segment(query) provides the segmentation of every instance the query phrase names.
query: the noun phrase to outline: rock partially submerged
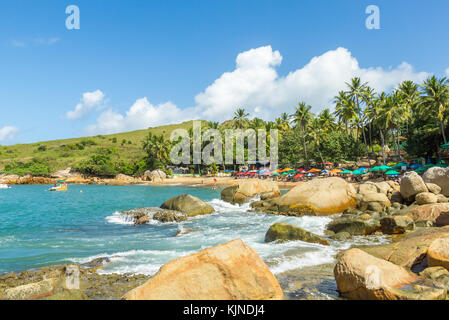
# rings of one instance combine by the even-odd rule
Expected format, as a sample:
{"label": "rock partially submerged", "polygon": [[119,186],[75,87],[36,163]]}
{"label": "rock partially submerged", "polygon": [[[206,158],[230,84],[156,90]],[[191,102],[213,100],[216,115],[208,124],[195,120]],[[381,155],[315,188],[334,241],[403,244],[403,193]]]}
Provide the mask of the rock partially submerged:
{"label": "rock partially submerged", "polygon": [[351,236],[370,235],[381,230],[381,225],[379,221],[375,219],[366,219],[359,217],[348,217],[344,216],[334,220],[327,225],[327,230],[332,231],[337,234],[343,232],[348,232]]}
{"label": "rock partially submerged", "polygon": [[187,220],[187,215],[183,213],[178,211],[162,209],[157,207],[149,207],[145,208],[140,208],[124,211],[120,213],[129,219],[136,225],[146,224],[152,220],[157,220],[164,223],[171,222],[181,222]]}
{"label": "rock partially submerged", "polygon": [[279,241],[280,242],[298,240],[311,243],[316,243],[328,246],[330,245],[329,241],[321,237],[310,232],[295,226],[285,223],[275,223],[270,227],[265,236],[265,242]]}
{"label": "rock partially submerged", "polygon": [[413,230],[415,225],[414,226],[414,221],[411,217],[405,216],[389,216],[385,217],[380,220],[382,233],[391,235],[394,234],[402,234],[409,230]]}
{"label": "rock partially submerged", "polygon": [[447,292],[446,289],[440,287],[431,280],[416,276],[405,269],[390,262],[372,256],[358,249],[350,249],[341,255],[334,269],[334,274],[340,294],[345,297],[358,300],[445,300]]}
{"label": "rock partially submerged", "polygon": [[129,300],[256,300],[283,299],[283,293],[277,280],[256,252],[239,238],[230,242],[214,247],[209,248],[193,254],[173,260],[162,266],[158,272],[147,282],[125,294],[122,299]]}
{"label": "rock partially submerged", "polygon": [[161,206],[162,209],[166,209],[180,212],[184,214],[189,217],[193,217],[193,216],[209,214],[214,212],[214,208],[211,205],[207,204],[200,199],[196,197],[187,194],[185,195],[181,195],[170,199],[164,202]]}

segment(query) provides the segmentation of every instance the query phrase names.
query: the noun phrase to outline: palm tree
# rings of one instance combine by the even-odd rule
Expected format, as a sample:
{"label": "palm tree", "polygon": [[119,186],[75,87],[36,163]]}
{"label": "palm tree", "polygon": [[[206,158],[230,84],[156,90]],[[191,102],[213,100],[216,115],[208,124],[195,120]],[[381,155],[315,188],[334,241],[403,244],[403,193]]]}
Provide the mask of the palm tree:
{"label": "palm tree", "polygon": [[306,130],[314,114],[309,111],[313,108],[312,107],[304,102],[300,102],[296,108],[295,106],[295,112],[291,117],[292,121],[295,123],[296,127],[300,128],[302,135],[303,141],[304,151],[306,162],[308,162],[307,150],[306,143]]}
{"label": "palm tree", "polygon": [[249,122],[249,127],[252,129],[257,130],[265,127],[265,123],[262,119],[255,117],[254,119]]}
{"label": "palm tree", "polygon": [[147,154],[148,159],[150,160],[157,159],[159,164],[164,164],[169,157],[171,143],[165,139],[163,135],[155,135],[150,132],[144,140],[143,143],[143,148]]}
{"label": "palm tree", "polygon": [[315,142],[316,147],[319,153],[321,159],[321,163],[325,163],[320,149],[320,144],[322,132],[324,127],[323,128],[323,123],[320,117],[317,118],[313,118],[311,121],[310,126],[310,135]]}
{"label": "palm tree", "polygon": [[334,100],[336,104],[335,111],[334,113],[339,120],[339,122],[345,124],[346,132],[349,136],[349,131],[348,124],[356,118],[355,104],[354,104],[352,99],[350,99],[348,94],[341,90]]}
{"label": "palm tree", "polygon": [[234,114],[235,127],[238,129],[243,129],[248,120],[247,117],[250,115],[242,108],[240,108],[236,110]]}
{"label": "palm tree", "polygon": [[329,109],[325,109],[318,115],[318,119],[320,124],[324,131],[333,131],[336,127],[335,119]]}
{"label": "palm tree", "polygon": [[421,87],[423,94],[421,104],[428,116],[436,117],[439,119],[441,132],[443,139],[444,143],[447,143],[447,138],[446,140],[444,121],[443,120],[445,115],[449,109],[449,92],[448,79],[444,77],[439,79],[433,76],[425,81]]}
{"label": "palm tree", "polygon": [[367,142],[364,128],[365,126],[365,122],[364,111],[360,103],[362,102],[366,94],[367,88],[367,83],[362,83],[360,78],[356,77],[351,79],[351,83],[346,83],[349,88],[349,97],[353,99],[355,104],[356,110],[358,117],[358,125],[362,131],[365,146],[365,150],[366,156],[369,162],[370,162],[369,154],[368,153]]}

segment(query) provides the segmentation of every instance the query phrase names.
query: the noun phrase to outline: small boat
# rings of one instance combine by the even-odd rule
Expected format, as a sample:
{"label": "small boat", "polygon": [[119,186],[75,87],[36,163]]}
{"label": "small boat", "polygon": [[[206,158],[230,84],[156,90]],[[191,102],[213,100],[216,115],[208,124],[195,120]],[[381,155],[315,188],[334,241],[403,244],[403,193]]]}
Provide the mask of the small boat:
{"label": "small boat", "polygon": [[6,184],[0,184],[0,189],[10,189],[11,187]]}
{"label": "small boat", "polygon": [[66,182],[67,181],[62,180],[57,182],[59,183],[57,184],[56,184],[48,190],[51,191],[66,191],[68,190],[68,186]]}

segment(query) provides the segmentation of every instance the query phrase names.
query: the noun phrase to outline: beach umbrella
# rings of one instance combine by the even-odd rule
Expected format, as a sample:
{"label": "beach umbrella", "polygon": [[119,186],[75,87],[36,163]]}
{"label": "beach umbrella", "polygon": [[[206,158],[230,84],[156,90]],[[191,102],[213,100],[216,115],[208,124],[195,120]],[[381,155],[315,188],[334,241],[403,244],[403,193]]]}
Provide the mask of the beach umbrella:
{"label": "beach umbrella", "polygon": [[340,173],[344,174],[350,174],[354,173],[350,170],[345,170]]}
{"label": "beach umbrella", "polygon": [[271,173],[269,171],[265,171],[265,173],[264,171],[262,175],[267,176],[269,176]]}
{"label": "beach umbrella", "polygon": [[447,143],[446,143],[440,146],[442,149],[449,148],[449,142]]}
{"label": "beach umbrella", "polygon": [[276,172],[271,175],[273,176],[279,176],[280,174]]}
{"label": "beach umbrella", "polygon": [[394,170],[390,170],[388,171],[384,174],[389,175],[397,175],[400,173]]}
{"label": "beach umbrella", "polygon": [[361,170],[359,169],[352,172],[353,175],[362,175],[366,173],[366,172],[365,170]]}
{"label": "beach umbrella", "polygon": [[387,171],[393,168],[390,168],[392,167],[385,165],[381,165],[383,166],[379,166],[380,171]]}
{"label": "beach umbrella", "polygon": [[336,169],[331,170],[330,172],[333,173],[340,173],[343,171],[341,170],[336,168]]}
{"label": "beach umbrella", "polygon": [[423,167],[423,165],[419,164],[414,164],[410,166],[410,168],[414,169]]}
{"label": "beach umbrella", "polygon": [[295,169],[290,168],[286,168],[280,171],[283,172],[287,172]]}
{"label": "beach umbrella", "polygon": [[298,174],[293,177],[296,179],[297,179],[305,176],[303,175],[305,174]]}
{"label": "beach umbrella", "polygon": [[285,175],[289,175],[289,172],[283,172],[285,173],[280,174],[284,176]]}
{"label": "beach umbrella", "polygon": [[321,172],[321,175],[329,175],[329,173],[327,172]]}
{"label": "beach umbrella", "polygon": [[313,173],[309,173],[305,176],[310,177],[314,176],[314,174]]}
{"label": "beach umbrella", "polygon": [[379,166],[375,166],[377,167],[374,167],[368,170],[368,171],[373,172],[378,171],[382,171]]}

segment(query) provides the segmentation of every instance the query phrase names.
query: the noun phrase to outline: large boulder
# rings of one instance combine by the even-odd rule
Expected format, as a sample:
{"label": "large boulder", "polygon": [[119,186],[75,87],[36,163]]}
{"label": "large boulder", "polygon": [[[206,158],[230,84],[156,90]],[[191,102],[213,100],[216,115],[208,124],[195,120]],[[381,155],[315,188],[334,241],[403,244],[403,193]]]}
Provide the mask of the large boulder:
{"label": "large boulder", "polygon": [[444,226],[448,226],[449,224],[449,211],[447,212],[442,212],[435,220],[435,226],[440,227]]}
{"label": "large boulder", "polygon": [[298,240],[311,243],[316,243],[329,246],[330,242],[323,238],[308,231],[302,229],[296,226],[285,223],[275,223],[270,227],[265,236],[265,242],[269,242],[276,241],[283,242],[287,241]]}
{"label": "large boulder", "polygon": [[364,183],[359,185],[358,186],[358,190],[357,190],[359,194],[377,193],[378,191],[378,189],[374,183]]}
{"label": "large boulder", "polygon": [[435,267],[440,266],[445,268],[449,271],[449,237],[442,237],[433,241],[429,247],[427,255],[428,261],[428,265],[431,267]]}
{"label": "large boulder", "polygon": [[166,174],[161,170],[157,169],[157,170],[150,171],[148,170],[144,172],[144,177],[150,179],[154,181],[160,181],[167,178]]}
{"label": "large boulder", "polygon": [[420,205],[429,204],[434,204],[438,202],[438,198],[437,197],[434,193],[428,192],[423,192],[421,193],[420,193],[415,196],[415,200],[416,204]]}
{"label": "large boulder", "polygon": [[3,299],[10,300],[34,300],[46,297],[53,295],[53,292],[57,282],[57,279],[48,279],[34,283],[30,283],[5,290]]}
{"label": "large boulder", "polygon": [[270,210],[275,211],[314,215],[320,216],[341,213],[349,208],[354,208],[356,204],[354,187],[341,178],[331,177],[332,178],[319,179],[313,180],[296,186],[287,193],[274,201],[274,205]]}
{"label": "large boulder", "polygon": [[428,191],[427,187],[420,175],[419,176],[416,172],[412,171],[405,174],[401,180],[401,182],[400,191],[404,199],[408,201],[413,201],[415,196],[420,193]]}
{"label": "large boulder", "polygon": [[173,260],[163,265],[157,273],[147,282],[125,294],[122,299],[131,300],[258,300],[283,299],[283,292],[278,282],[266,265],[254,250],[239,239],[214,247],[209,248],[193,254]]}
{"label": "large boulder", "polygon": [[170,199],[164,202],[161,206],[162,209],[166,209],[171,210],[178,211],[183,213],[190,217],[201,215],[209,214],[214,212],[214,208],[211,205],[207,204],[200,199],[196,197],[189,195],[181,195]]}
{"label": "large boulder", "polygon": [[438,185],[441,189],[441,193],[445,196],[449,196],[449,168],[433,167],[431,168],[430,168],[425,172],[423,176],[423,180],[427,183],[432,183]]}
{"label": "large boulder", "polygon": [[440,237],[449,236],[449,226],[445,227],[437,228],[427,228],[408,233],[402,236],[396,241],[391,244],[367,246],[361,247],[360,249],[378,258],[386,260],[400,266],[408,268],[415,272],[420,272],[427,267],[427,251],[432,242]]}
{"label": "large boulder", "polygon": [[[382,193],[366,193],[368,194],[359,195],[357,196],[358,204],[359,208],[362,210],[370,209],[371,210],[371,208],[376,208],[371,204],[376,203],[377,203],[381,209],[381,212],[383,208],[392,206],[390,201],[386,195]],[[374,211],[380,211],[378,210],[373,210]]]}
{"label": "large boulder", "polygon": [[353,236],[366,235],[370,235],[376,232],[381,230],[381,225],[379,221],[375,219],[366,219],[359,217],[348,217],[344,216],[344,217],[336,219],[331,222],[327,225],[327,230],[332,231],[337,234],[341,232],[346,232]]}
{"label": "large boulder", "polygon": [[238,185],[224,188],[221,194],[221,199],[228,202],[233,203],[237,203],[241,204],[247,202],[251,199],[259,195],[263,195],[264,199],[265,200],[269,198],[277,197],[281,195],[278,187],[276,183],[272,181],[257,179],[249,179],[240,181]]}
{"label": "large boulder", "polygon": [[433,281],[419,277],[409,272],[403,268],[387,261],[372,256],[358,249],[350,249],[342,254],[334,269],[334,274],[340,294],[345,297],[358,300],[445,300],[447,291],[445,289],[437,287]]}

